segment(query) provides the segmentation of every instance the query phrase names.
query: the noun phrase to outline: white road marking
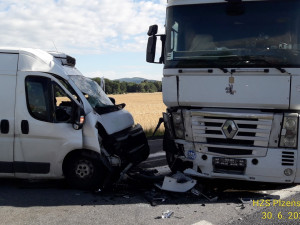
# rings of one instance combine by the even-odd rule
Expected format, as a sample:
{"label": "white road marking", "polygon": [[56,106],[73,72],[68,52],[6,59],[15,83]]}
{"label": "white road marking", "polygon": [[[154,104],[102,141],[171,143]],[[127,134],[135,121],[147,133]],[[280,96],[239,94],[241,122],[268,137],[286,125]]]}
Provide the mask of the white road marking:
{"label": "white road marking", "polygon": [[203,221],[200,221],[196,223],[192,224],[193,225],[213,225],[213,224],[205,220],[201,220]]}

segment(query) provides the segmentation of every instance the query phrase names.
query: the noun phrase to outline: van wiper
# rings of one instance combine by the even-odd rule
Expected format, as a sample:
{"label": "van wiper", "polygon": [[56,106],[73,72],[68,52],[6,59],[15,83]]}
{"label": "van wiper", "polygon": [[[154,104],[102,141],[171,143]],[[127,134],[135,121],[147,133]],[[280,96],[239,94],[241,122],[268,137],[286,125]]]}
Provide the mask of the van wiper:
{"label": "van wiper", "polygon": [[108,113],[118,111],[123,109],[126,105],[125,103],[120,103],[122,104],[114,105],[108,105],[104,107],[94,107],[94,109],[99,115]]}

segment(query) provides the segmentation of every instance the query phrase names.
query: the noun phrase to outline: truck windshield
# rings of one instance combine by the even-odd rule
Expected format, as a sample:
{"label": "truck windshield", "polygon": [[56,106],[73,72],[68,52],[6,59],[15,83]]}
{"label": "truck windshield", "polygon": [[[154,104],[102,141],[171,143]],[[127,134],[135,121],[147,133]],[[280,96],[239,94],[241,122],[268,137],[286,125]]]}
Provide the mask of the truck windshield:
{"label": "truck windshield", "polygon": [[166,53],[165,68],[228,67],[300,67],[300,57],[299,53],[300,47],[300,1],[296,0],[255,1],[236,3],[228,3],[230,2],[190,5],[178,5],[167,8],[167,30]]}
{"label": "truck windshield", "polygon": [[79,89],[85,96],[88,101],[94,109],[104,107],[109,107],[113,106],[113,104],[105,93],[99,85],[94,81],[90,79],[80,75],[71,75],[68,77],[70,77]]}

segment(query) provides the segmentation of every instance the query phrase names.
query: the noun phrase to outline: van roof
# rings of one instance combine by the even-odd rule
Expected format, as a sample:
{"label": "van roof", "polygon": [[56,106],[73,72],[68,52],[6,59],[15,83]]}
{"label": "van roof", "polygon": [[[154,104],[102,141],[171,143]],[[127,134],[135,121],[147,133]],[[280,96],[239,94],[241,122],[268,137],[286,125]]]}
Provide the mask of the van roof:
{"label": "van roof", "polygon": [[[59,75],[65,78],[68,75],[83,75],[74,67],[75,63],[75,59],[63,53],[55,52],[48,52],[40,49],[26,48],[18,48],[4,47],[0,47],[0,54],[2,53],[15,54],[19,54],[18,67],[18,71],[31,71],[51,73]],[[73,59],[74,65],[67,64],[65,62],[68,57]]]}

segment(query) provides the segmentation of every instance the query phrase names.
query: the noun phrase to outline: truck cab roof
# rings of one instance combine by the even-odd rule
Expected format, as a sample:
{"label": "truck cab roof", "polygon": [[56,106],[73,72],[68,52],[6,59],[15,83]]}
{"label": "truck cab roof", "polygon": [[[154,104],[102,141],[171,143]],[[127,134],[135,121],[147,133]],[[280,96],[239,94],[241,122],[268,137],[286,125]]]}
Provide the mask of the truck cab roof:
{"label": "truck cab roof", "polygon": [[[196,4],[200,4],[217,3],[223,3],[227,1],[228,2],[231,0],[168,0],[168,6],[179,5],[185,5]],[[246,1],[262,1],[260,0],[241,0],[245,2]]]}

